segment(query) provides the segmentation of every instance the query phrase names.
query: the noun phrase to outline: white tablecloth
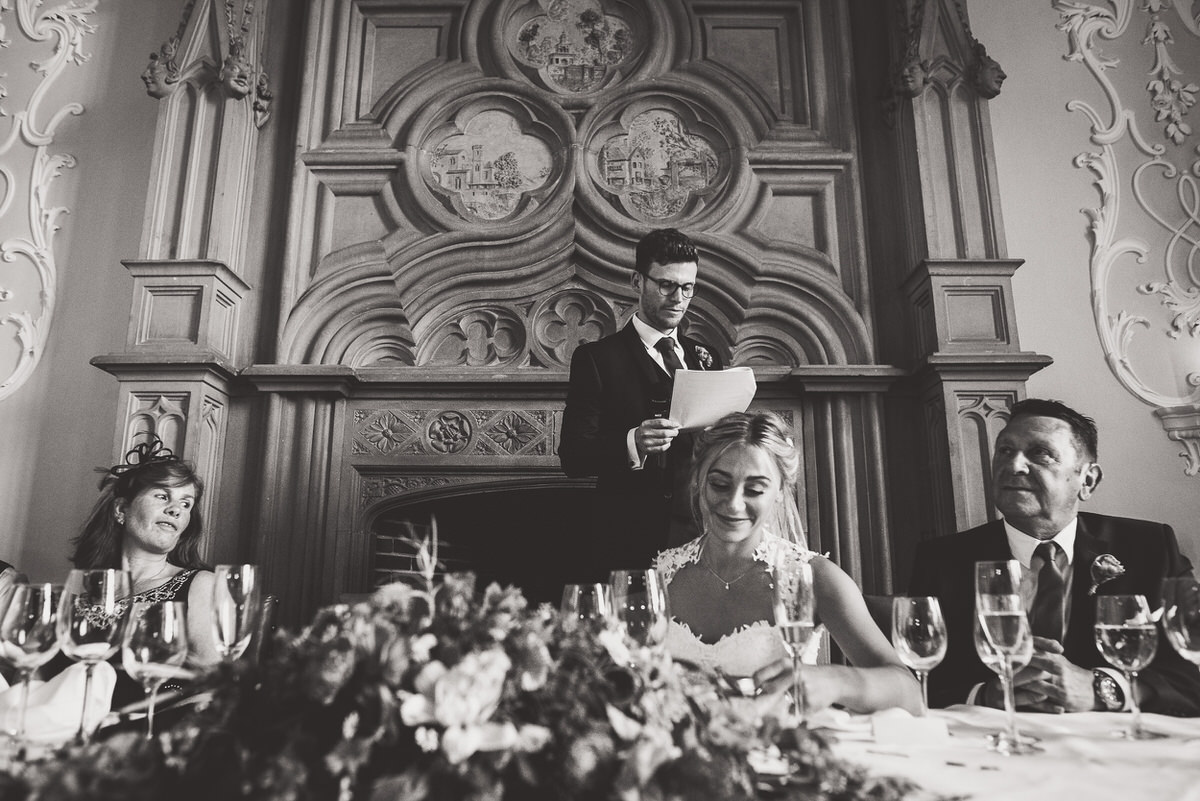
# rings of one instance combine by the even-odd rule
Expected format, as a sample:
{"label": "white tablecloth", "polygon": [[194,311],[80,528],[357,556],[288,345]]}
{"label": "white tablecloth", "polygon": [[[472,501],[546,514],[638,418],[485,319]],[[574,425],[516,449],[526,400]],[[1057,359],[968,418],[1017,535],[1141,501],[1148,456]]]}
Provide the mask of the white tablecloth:
{"label": "white tablecloth", "polygon": [[912,737],[876,741],[870,726],[847,726],[834,734],[838,739],[835,752],[868,768],[873,774],[910,777],[931,793],[967,797],[975,801],[1200,801],[1200,719],[1182,719],[1144,713],[1143,727],[1172,735],[1166,739],[1132,741],[1113,736],[1113,732],[1128,728],[1129,714],[1092,712],[1061,715],[1018,713],[1019,731],[1041,738],[1042,753],[1007,757],[987,750],[985,735],[1003,728],[1006,720],[1003,711],[971,706],[958,706],[943,710],[932,710],[929,717],[946,722],[950,737],[922,742],[918,732]]}

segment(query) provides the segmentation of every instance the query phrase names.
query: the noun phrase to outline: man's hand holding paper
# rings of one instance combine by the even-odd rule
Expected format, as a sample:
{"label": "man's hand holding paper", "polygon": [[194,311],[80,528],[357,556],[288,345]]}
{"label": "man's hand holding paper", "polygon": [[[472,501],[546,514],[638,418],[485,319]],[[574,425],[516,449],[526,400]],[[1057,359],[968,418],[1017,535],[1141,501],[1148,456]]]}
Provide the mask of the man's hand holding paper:
{"label": "man's hand holding paper", "polygon": [[703,371],[681,370],[675,374],[669,419],[679,424],[681,430],[693,430],[708,427],[725,415],[734,412],[745,412],[756,392],[756,379],[750,367],[735,367],[718,371]]}

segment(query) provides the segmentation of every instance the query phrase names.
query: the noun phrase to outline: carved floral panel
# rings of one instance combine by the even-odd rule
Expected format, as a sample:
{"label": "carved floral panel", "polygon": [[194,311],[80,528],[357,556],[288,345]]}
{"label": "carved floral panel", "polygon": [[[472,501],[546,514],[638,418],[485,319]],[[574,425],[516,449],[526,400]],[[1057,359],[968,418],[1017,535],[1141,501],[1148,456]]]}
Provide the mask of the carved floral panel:
{"label": "carved floral panel", "polygon": [[546,409],[518,409],[494,408],[428,410],[399,408],[358,410],[354,412],[350,451],[352,455],[370,457],[387,457],[392,461],[403,462],[412,457],[458,458],[475,456],[496,457],[528,456],[555,457],[552,447],[556,412]]}

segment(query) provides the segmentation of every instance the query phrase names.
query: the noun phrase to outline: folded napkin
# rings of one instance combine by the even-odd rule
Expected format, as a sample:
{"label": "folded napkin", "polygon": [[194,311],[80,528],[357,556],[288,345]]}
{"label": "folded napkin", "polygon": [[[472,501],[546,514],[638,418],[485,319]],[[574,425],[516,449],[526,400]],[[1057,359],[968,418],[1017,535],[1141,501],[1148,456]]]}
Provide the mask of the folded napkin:
{"label": "folded napkin", "polygon": [[[58,744],[68,741],[78,730],[83,704],[86,664],[75,663],[46,682],[34,681],[30,684],[28,707],[26,715],[26,737],[31,742],[45,744]],[[85,726],[91,732],[104,718],[110,709],[117,676],[113,665],[101,661],[93,670]],[[20,683],[0,692],[0,728],[6,731],[16,731],[20,710],[22,688]]]}

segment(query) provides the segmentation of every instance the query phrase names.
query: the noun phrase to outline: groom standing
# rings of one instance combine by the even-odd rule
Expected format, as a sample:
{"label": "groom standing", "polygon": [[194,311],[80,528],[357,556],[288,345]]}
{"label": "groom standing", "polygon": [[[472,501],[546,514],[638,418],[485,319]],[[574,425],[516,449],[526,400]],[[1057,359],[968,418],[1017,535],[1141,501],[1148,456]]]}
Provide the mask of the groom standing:
{"label": "groom standing", "polygon": [[632,286],[637,296],[638,311],[623,329],[596,342],[581,344],[573,353],[559,452],[562,469],[570,477],[596,476],[597,485],[582,541],[588,580],[606,580],[609,570],[648,568],[655,553],[669,545],[679,545],[696,535],[686,490],[693,438],[667,417],[676,369],[719,370],[723,367],[712,350],[677,332],[697,285],[698,254],[690,238],[675,229],[650,230],[637,244]]}

